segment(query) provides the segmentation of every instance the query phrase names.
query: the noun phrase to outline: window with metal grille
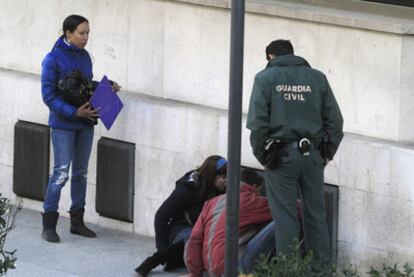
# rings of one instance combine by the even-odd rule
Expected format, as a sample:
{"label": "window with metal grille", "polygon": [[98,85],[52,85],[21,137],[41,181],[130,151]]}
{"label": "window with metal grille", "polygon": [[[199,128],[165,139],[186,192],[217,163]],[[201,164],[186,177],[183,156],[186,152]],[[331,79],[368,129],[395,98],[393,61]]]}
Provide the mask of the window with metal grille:
{"label": "window with metal grille", "polygon": [[133,222],[134,203],[134,186],[135,164],[135,144],[132,143],[101,137],[98,142],[97,160],[96,193],[96,210],[100,215],[129,222]]}
{"label": "window with metal grille", "polygon": [[50,130],[48,126],[19,120],[15,125],[14,132],[14,148],[13,179],[13,192],[19,196],[41,201],[44,201],[44,194],[47,187],[49,175],[49,163],[50,141]]}

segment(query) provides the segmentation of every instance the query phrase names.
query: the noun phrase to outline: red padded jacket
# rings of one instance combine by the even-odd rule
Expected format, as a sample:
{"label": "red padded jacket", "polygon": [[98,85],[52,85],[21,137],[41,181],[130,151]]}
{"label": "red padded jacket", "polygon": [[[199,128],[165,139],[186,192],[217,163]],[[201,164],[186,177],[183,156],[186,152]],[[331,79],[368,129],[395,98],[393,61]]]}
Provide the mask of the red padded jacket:
{"label": "red padded jacket", "polygon": [[[226,195],[220,195],[206,202],[198,219],[192,231],[190,239],[186,245],[184,259],[188,270],[192,277],[198,277],[203,276],[203,272],[207,272],[211,276],[221,276],[224,272],[226,220]],[[240,198],[239,229],[239,235],[249,231],[252,226],[258,225],[272,220],[267,200],[265,197],[259,195],[258,191],[252,186],[245,184],[241,186]]]}

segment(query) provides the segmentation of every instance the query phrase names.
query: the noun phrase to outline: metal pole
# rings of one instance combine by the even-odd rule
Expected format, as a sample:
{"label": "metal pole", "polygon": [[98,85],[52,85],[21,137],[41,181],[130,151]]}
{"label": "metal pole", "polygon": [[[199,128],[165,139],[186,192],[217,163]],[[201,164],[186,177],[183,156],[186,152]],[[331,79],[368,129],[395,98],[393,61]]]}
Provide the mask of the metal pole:
{"label": "metal pole", "polygon": [[240,170],[241,134],[242,106],[243,59],[244,37],[244,26],[245,0],[232,0],[231,11],[231,34],[230,59],[229,105],[228,140],[228,184],[226,200],[227,215],[226,230],[226,243],[225,274],[226,277],[233,277],[237,276],[238,270],[238,240],[239,218]]}

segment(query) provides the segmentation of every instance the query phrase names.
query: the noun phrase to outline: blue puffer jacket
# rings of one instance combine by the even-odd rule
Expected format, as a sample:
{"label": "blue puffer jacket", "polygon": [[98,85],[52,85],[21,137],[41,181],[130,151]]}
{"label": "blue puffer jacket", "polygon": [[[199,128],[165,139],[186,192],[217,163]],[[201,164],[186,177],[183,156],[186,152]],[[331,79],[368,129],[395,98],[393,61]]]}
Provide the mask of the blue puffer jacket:
{"label": "blue puffer jacket", "polygon": [[51,52],[47,54],[42,63],[41,84],[42,96],[43,100],[50,110],[49,119],[49,126],[53,128],[74,130],[93,127],[93,123],[81,118],[76,117],[77,108],[65,102],[61,96],[57,92],[57,88],[59,80],[63,79],[66,74],[76,69],[81,71],[85,77],[91,80],[93,76],[91,59],[87,51],[68,44],[60,37],[55,44]]}

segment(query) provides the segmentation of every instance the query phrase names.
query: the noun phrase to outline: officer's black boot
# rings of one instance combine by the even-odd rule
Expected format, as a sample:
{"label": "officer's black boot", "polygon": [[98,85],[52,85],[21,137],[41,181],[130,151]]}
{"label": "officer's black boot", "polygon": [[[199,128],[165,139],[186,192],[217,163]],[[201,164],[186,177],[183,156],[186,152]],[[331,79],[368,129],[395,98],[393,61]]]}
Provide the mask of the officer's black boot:
{"label": "officer's black boot", "polygon": [[156,252],[151,256],[145,259],[135,270],[140,276],[147,276],[150,271],[159,265],[165,263],[165,257],[163,251],[160,251]]}
{"label": "officer's black boot", "polygon": [[92,238],[96,237],[96,233],[91,230],[85,226],[83,218],[84,214],[84,208],[80,208],[82,209],[73,210],[71,209],[70,213],[71,221],[70,232],[73,234],[77,234],[86,237]]}
{"label": "officer's black boot", "polygon": [[57,222],[59,216],[58,212],[47,212],[42,214],[43,220],[42,219],[43,227],[42,236],[45,240],[49,242],[57,243],[61,240],[56,232],[56,228]]}

